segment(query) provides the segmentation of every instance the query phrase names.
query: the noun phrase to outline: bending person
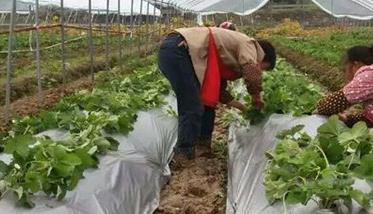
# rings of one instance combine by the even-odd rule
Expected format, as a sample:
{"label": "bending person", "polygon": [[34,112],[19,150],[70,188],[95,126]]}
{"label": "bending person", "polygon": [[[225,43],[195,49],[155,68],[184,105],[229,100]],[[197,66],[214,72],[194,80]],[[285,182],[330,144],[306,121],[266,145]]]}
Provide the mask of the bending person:
{"label": "bending person", "polygon": [[227,81],[232,81],[240,78],[244,79],[249,93],[251,94],[254,106],[258,108],[263,108],[264,104],[260,95],[262,90],[262,70],[270,70],[275,67],[276,59],[275,49],[269,42],[263,41],[257,41],[242,33],[215,27],[208,28],[204,27],[198,27],[196,28],[188,28],[178,29],[173,33],[169,34],[160,46],[158,63],[161,71],[169,81],[176,95],[178,107],[179,122],[177,147],[175,149],[175,154],[180,157],[191,159],[195,158],[195,148],[197,140],[201,133],[201,127],[204,120],[204,106],[215,108],[219,101],[229,106],[237,108],[243,111],[247,109],[242,103],[235,101],[231,95],[226,91]]}

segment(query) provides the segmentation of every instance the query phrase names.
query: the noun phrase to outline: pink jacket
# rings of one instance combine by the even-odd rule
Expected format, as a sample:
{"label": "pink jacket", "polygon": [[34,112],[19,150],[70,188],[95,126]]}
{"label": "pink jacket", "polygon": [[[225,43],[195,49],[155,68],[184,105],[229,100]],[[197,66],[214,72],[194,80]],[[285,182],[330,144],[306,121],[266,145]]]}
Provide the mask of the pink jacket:
{"label": "pink jacket", "polygon": [[352,81],[343,88],[343,92],[346,98],[351,104],[355,104],[362,103],[364,106],[364,115],[369,121],[373,123],[373,65],[368,66],[364,66],[359,69],[356,73]]}

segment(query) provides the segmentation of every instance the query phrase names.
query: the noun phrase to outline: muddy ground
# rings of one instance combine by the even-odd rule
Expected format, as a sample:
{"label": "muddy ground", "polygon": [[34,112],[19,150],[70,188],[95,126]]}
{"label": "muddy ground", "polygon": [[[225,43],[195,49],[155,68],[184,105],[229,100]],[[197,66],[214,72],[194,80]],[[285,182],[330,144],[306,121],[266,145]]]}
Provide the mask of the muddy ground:
{"label": "muddy ground", "polygon": [[219,107],[215,124],[215,130],[213,134],[213,153],[209,155],[205,153],[205,149],[201,148],[197,148],[197,155],[196,159],[187,162],[181,166],[177,167],[172,167],[172,176],[170,181],[161,192],[161,200],[159,209],[154,213],[159,214],[221,214],[225,213],[227,177],[227,149],[228,133],[226,128],[222,125],[221,120],[224,109]]}

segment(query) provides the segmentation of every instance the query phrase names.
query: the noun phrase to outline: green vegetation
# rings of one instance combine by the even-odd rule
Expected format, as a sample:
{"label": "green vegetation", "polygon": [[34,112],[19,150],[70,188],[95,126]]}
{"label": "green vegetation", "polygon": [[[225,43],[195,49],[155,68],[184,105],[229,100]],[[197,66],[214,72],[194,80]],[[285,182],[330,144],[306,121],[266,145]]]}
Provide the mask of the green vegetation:
{"label": "green vegetation", "polygon": [[284,131],[278,134],[279,142],[275,149],[267,153],[268,161],[267,167],[265,173],[265,184],[267,197],[270,202],[283,201],[284,204],[296,204],[300,203],[305,205],[311,200],[317,201],[320,207],[328,209],[335,208],[336,202],[341,199],[345,204],[350,203],[352,199],[356,200],[361,206],[367,209],[371,209],[373,202],[373,192],[368,194],[354,188],[355,177],[368,181],[373,181],[373,171],[372,167],[373,155],[373,132],[369,130],[364,122],[360,122],[356,124],[351,128],[347,128],[343,123],[339,121],[337,116],[333,116],[324,124],[319,127],[317,135],[314,139],[304,132],[302,132],[303,125],[296,126],[289,130]]}
{"label": "green vegetation", "polygon": [[[309,81],[306,77],[297,73],[294,68],[283,59],[279,59],[276,67],[273,71],[265,73],[263,77],[263,87],[265,106],[264,111],[259,111],[253,108],[250,109],[244,116],[245,119],[250,121],[251,124],[256,124],[260,122],[269,115],[274,113],[287,114],[291,114],[297,116],[304,114],[309,114],[313,112],[316,102],[323,96],[323,90],[318,86]],[[243,100],[250,106],[251,104],[251,98],[248,94],[240,82],[241,85],[233,85],[231,90],[236,98]]]}
{"label": "green vegetation", "polygon": [[[163,96],[169,92],[169,86],[166,81],[157,70],[155,56],[142,60],[136,59],[132,61],[132,65],[135,69],[131,74],[123,73],[117,68],[111,71],[103,72],[97,77],[98,81],[97,87],[91,91],[84,90],[72,96],[62,99],[59,104],[51,109],[43,112],[36,116],[29,116],[15,120],[11,130],[3,137],[1,142],[5,153],[12,156],[12,161],[8,164],[0,161],[0,199],[9,192],[16,194],[21,204],[27,207],[34,207],[30,199],[31,195],[42,191],[48,195],[60,199],[64,198],[66,192],[74,189],[83,175],[84,170],[98,167],[98,157],[108,152],[117,150],[118,142],[111,138],[105,136],[105,133],[118,133],[127,134],[132,130],[138,111],[153,108],[163,104]],[[34,137],[37,133],[56,128],[68,131],[69,136],[65,139],[57,141],[46,137]]]}
{"label": "green vegetation", "polygon": [[290,38],[286,36],[273,36],[272,39],[275,42],[281,45],[289,47],[293,49],[302,53],[307,54],[332,66],[336,66],[340,67],[342,65],[341,61],[347,49],[353,46],[358,45],[372,45],[373,41],[373,28],[362,28],[360,29],[347,31],[326,33],[326,35],[312,35],[305,37],[294,38]]}
{"label": "green vegetation", "polygon": [[[13,69],[12,78],[18,78],[36,76],[36,63],[35,52],[30,52],[31,47],[35,51],[35,34],[30,32],[16,33],[14,50],[23,52],[14,52]],[[60,47],[61,40],[60,31],[40,31],[41,63],[42,74],[47,76],[50,74],[60,74],[62,69],[62,65],[61,61],[62,57],[61,46]],[[87,31],[66,31],[66,47],[65,51],[67,69],[71,71],[83,64],[89,63],[89,51]],[[122,39],[117,35],[110,35],[109,39],[110,57],[115,57],[119,56],[119,43],[121,42],[124,48],[122,53],[128,53],[131,46],[135,46],[139,43],[136,39],[132,39],[128,37]],[[0,83],[4,83],[6,71],[6,64],[8,44],[8,39],[7,35],[0,35]],[[100,59],[104,63],[106,38],[104,33],[95,33],[93,37],[94,49],[94,55],[96,59]],[[48,85],[42,85],[46,87]]]}

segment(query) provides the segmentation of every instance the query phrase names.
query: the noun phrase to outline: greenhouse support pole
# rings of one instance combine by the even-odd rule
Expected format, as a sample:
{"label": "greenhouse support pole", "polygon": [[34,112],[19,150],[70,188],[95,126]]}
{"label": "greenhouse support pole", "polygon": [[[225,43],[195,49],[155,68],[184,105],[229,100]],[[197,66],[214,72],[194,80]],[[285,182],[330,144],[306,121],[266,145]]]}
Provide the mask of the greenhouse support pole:
{"label": "greenhouse support pole", "polygon": [[[69,15],[67,19],[67,23],[70,23],[70,20],[72,16],[73,12],[73,10],[70,10],[70,11]],[[62,14],[61,13],[61,15],[62,15]]]}
{"label": "greenhouse support pole", "polygon": [[163,15],[163,1],[165,0],[161,0],[160,9],[160,14],[159,29],[159,39],[161,38],[162,34],[162,29]]}
{"label": "greenhouse support pole", "polygon": [[139,33],[138,42],[138,50],[139,54],[141,53],[141,49],[142,35],[142,31],[141,27],[142,23],[142,17],[143,13],[142,15],[143,4],[143,0],[141,0],[140,3],[140,14],[138,24],[139,25],[138,28],[138,35]]}
{"label": "greenhouse support pole", "polygon": [[113,14],[112,18],[111,19],[110,23],[113,24],[116,16],[116,14]]}
{"label": "greenhouse support pole", "polygon": [[105,50],[106,54],[105,52],[106,66],[108,70],[110,68],[109,61],[109,0],[106,0],[106,8],[105,31]]}
{"label": "greenhouse support pole", "polygon": [[0,19],[0,24],[3,24],[4,20],[4,16],[7,14],[2,13]]}
{"label": "greenhouse support pole", "polygon": [[129,50],[131,54],[133,51],[133,37],[134,21],[134,0],[131,0],[130,11],[130,32],[131,30],[130,39],[130,50]]}
{"label": "greenhouse support pole", "polygon": [[28,5],[28,14],[25,21],[25,24],[28,24],[30,19],[32,15],[32,6],[30,5]]}
{"label": "greenhouse support pole", "polygon": [[150,5],[149,1],[147,1],[147,8],[146,23],[146,33],[145,40],[146,38],[145,47],[145,54],[149,53],[148,52],[149,40],[149,17],[150,13],[149,9]]}
{"label": "greenhouse support pole", "polygon": [[50,10],[49,12],[50,6],[47,6],[46,16],[45,19],[45,23],[48,23],[49,22],[49,18]]}
{"label": "greenhouse support pole", "polygon": [[173,18],[175,25],[174,23],[174,28],[178,28],[178,20],[176,8],[177,6],[175,3],[173,6]]}
{"label": "greenhouse support pole", "polygon": [[39,28],[39,0],[36,0],[35,3],[35,25],[36,29],[35,30],[36,48],[36,67],[37,81],[38,99],[39,104],[41,104],[43,99],[42,94],[42,85],[41,81],[42,77],[41,71],[40,60],[40,47]]}
{"label": "greenhouse support pole", "polygon": [[8,48],[7,65],[6,82],[6,86],[5,107],[5,118],[7,122],[10,120],[11,114],[10,104],[11,88],[12,65],[13,54],[14,38],[14,27],[15,23],[16,7],[16,0],[12,0],[12,9],[10,19],[9,31]]}
{"label": "greenhouse support pole", "polygon": [[156,7],[155,6],[157,2],[157,0],[154,0],[153,11],[153,25],[156,23],[158,23],[158,19],[156,15]]}
{"label": "greenhouse support pole", "polygon": [[61,0],[60,3],[61,11],[60,20],[61,28],[60,26],[61,36],[61,51],[62,69],[62,73],[63,85],[65,85],[67,80],[66,69],[66,61],[65,44],[65,24],[64,7],[64,0]]}
{"label": "greenhouse support pole", "polygon": [[[172,8],[171,19],[172,26],[173,25],[175,24],[177,29],[177,20],[174,24],[174,18],[176,17],[176,13],[175,6],[177,5],[172,4]],[[176,27],[174,26],[173,26],[174,28]]]}
{"label": "greenhouse support pole", "polygon": [[73,23],[77,23],[78,14],[78,10],[76,10],[74,15],[74,19]]}
{"label": "greenhouse support pole", "polygon": [[165,24],[165,28],[168,29],[170,22],[170,5],[168,1],[166,4],[166,11]]}
{"label": "greenhouse support pole", "polygon": [[118,8],[117,15],[118,29],[120,33],[119,36],[119,58],[118,62],[120,66],[121,71],[122,69],[122,41],[123,41],[122,39],[123,35],[121,27],[121,17],[120,19],[121,12],[120,14],[121,8],[121,3],[120,5],[121,0],[118,0]]}
{"label": "greenhouse support pole", "polygon": [[156,25],[155,26],[156,22],[158,25],[158,20],[156,16],[156,9],[155,4],[156,6],[156,0],[154,0],[153,11],[153,26],[151,30],[152,30],[151,35],[150,43],[151,41],[152,43],[155,37],[155,35],[156,29],[154,29]]}
{"label": "greenhouse support pole", "polygon": [[134,24],[134,0],[131,0],[130,11],[130,28],[132,31]]}
{"label": "greenhouse support pole", "polygon": [[88,4],[89,12],[89,28],[88,33],[89,47],[90,63],[90,67],[91,79],[93,83],[94,81],[94,61],[93,46],[92,23],[92,0],[89,0]]}

